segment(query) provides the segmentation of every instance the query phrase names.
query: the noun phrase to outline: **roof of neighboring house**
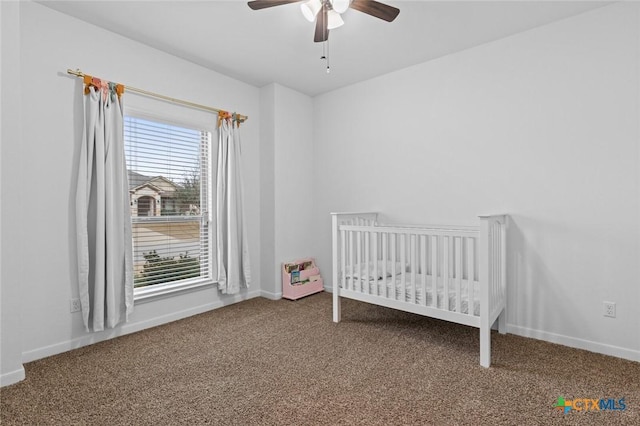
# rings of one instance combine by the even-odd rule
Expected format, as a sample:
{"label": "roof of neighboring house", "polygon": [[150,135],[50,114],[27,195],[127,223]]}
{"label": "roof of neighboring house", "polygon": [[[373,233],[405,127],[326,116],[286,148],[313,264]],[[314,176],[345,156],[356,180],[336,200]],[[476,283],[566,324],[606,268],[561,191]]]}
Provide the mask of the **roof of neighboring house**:
{"label": "roof of neighboring house", "polygon": [[155,185],[153,185],[153,181],[163,180],[163,181],[167,182],[176,188],[179,186],[167,178],[160,176],[148,176],[129,170],[128,169],[128,173],[129,189],[130,191],[142,186],[147,185],[160,189]]}
{"label": "roof of neighboring house", "polygon": [[146,176],[130,170],[128,170],[128,175],[129,189],[132,189],[137,187],[147,182],[153,178],[153,177]]}

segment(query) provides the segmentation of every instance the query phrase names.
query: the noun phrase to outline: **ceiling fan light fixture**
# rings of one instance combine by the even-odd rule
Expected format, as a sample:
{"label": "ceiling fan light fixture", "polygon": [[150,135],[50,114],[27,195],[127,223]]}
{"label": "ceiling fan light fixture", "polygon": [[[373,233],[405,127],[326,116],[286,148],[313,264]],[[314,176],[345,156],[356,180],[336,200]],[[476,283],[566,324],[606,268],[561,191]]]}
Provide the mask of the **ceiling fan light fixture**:
{"label": "ceiling fan light fixture", "polygon": [[327,16],[327,29],[330,30],[337,28],[345,24],[344,23],[344,22],[339,13],[338,13],[334,10],[329,10]]}
{"label": "ceiling fan light fixture", "polygon": [[340,14],[344,13],[349,8],[351,1],[352,0],[331,0],[331,3],[333,10]]}
{"label": "ceiling fan light fixture", "polygon": [[301,10],[304,16],[308,21],[313,22],[316,16],[322,7],[322,2],[319,0],[309,0],[301,5]]}

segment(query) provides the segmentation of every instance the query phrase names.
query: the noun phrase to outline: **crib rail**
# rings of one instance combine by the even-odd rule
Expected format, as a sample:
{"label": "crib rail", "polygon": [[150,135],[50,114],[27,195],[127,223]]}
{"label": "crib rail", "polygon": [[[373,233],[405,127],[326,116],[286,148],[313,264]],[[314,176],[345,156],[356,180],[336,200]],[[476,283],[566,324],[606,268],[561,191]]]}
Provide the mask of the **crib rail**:
{"label": "crib rail", "polygon": [[394,301],[405,302],[435,309],[432,315],[443,319],[454,320],[448,312],[470,316],[463,323],[476,326],[479,321],[478,298],[479,289],[477,259],[479,228],[467,227],[462,228],[446,227],[369,226],[341,225],[338,230],[338,285],[345,291],[385,298]]}
{"label": "crib rail", "polygon": [[[492,324],[504,308],[506,289],[506,215],[481,216],[481,226],[422,226],[400,225],[389,226],[377,224],[377,213],[334,214],[334,285],[345,291],[419,305],[440,310],[434,316],[479,327],[481,319]],[[468,319],[452,318],[447,312],[473,317]]]}

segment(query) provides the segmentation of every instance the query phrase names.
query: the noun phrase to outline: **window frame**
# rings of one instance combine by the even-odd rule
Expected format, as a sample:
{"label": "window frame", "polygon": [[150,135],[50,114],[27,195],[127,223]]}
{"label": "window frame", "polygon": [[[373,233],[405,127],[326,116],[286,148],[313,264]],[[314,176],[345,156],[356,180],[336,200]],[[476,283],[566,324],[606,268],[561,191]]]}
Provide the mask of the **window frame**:
{"label": "window frame", "polygon": [[[207,229],[208,251],[208,277],[202,278],[189,278],[177,281],[157,284],[134,288],[134,303],[138,303],[206,287],[218,284],[213,274],[216,270],[216,247],[215,240],[216,236],[215,227],[215,194],[214,190],[215,180],[215,168],[217,151],[213,149],[216,145],[215,140],[215,121],[212,117],[211,123],[206,123],[198,119],[178,120],[166,113],[125,106],[123,116],[152,121],[187,128],[201,132],[209,132],[209,142],[207,187],[209,191],[207,198],[207,214],[193,217],[187,216],[163,216],[137,217],[135,222],[139,223],[148,222],[154,223],[163,222],[189,222],[206,220],[208,224]],[[131,217],[133,227],[134,221]],[[131,243],[133,247],[133,237]]]}

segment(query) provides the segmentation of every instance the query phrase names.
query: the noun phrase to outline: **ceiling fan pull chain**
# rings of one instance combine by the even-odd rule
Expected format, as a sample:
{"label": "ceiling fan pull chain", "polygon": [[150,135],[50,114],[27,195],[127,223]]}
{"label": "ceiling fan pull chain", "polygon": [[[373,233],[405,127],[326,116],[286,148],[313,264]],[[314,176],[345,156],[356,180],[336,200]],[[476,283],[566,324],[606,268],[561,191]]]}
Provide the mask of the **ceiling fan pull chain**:
{"label": "ceiling fan pull chain", "polygon": [[326,56],[327,66],[326,71],[328,75],[330,72],[330,56],[329,43],[328,39],[325,41],[326,45]]}
{"label": "ceiling fan pull chain", "polygon": [[321,58],[319,59],[323,60],[326,60],[327,64],[326,72],[330,74],[329,54],[329,44],[328,39],[322,43],[323,52]]}

